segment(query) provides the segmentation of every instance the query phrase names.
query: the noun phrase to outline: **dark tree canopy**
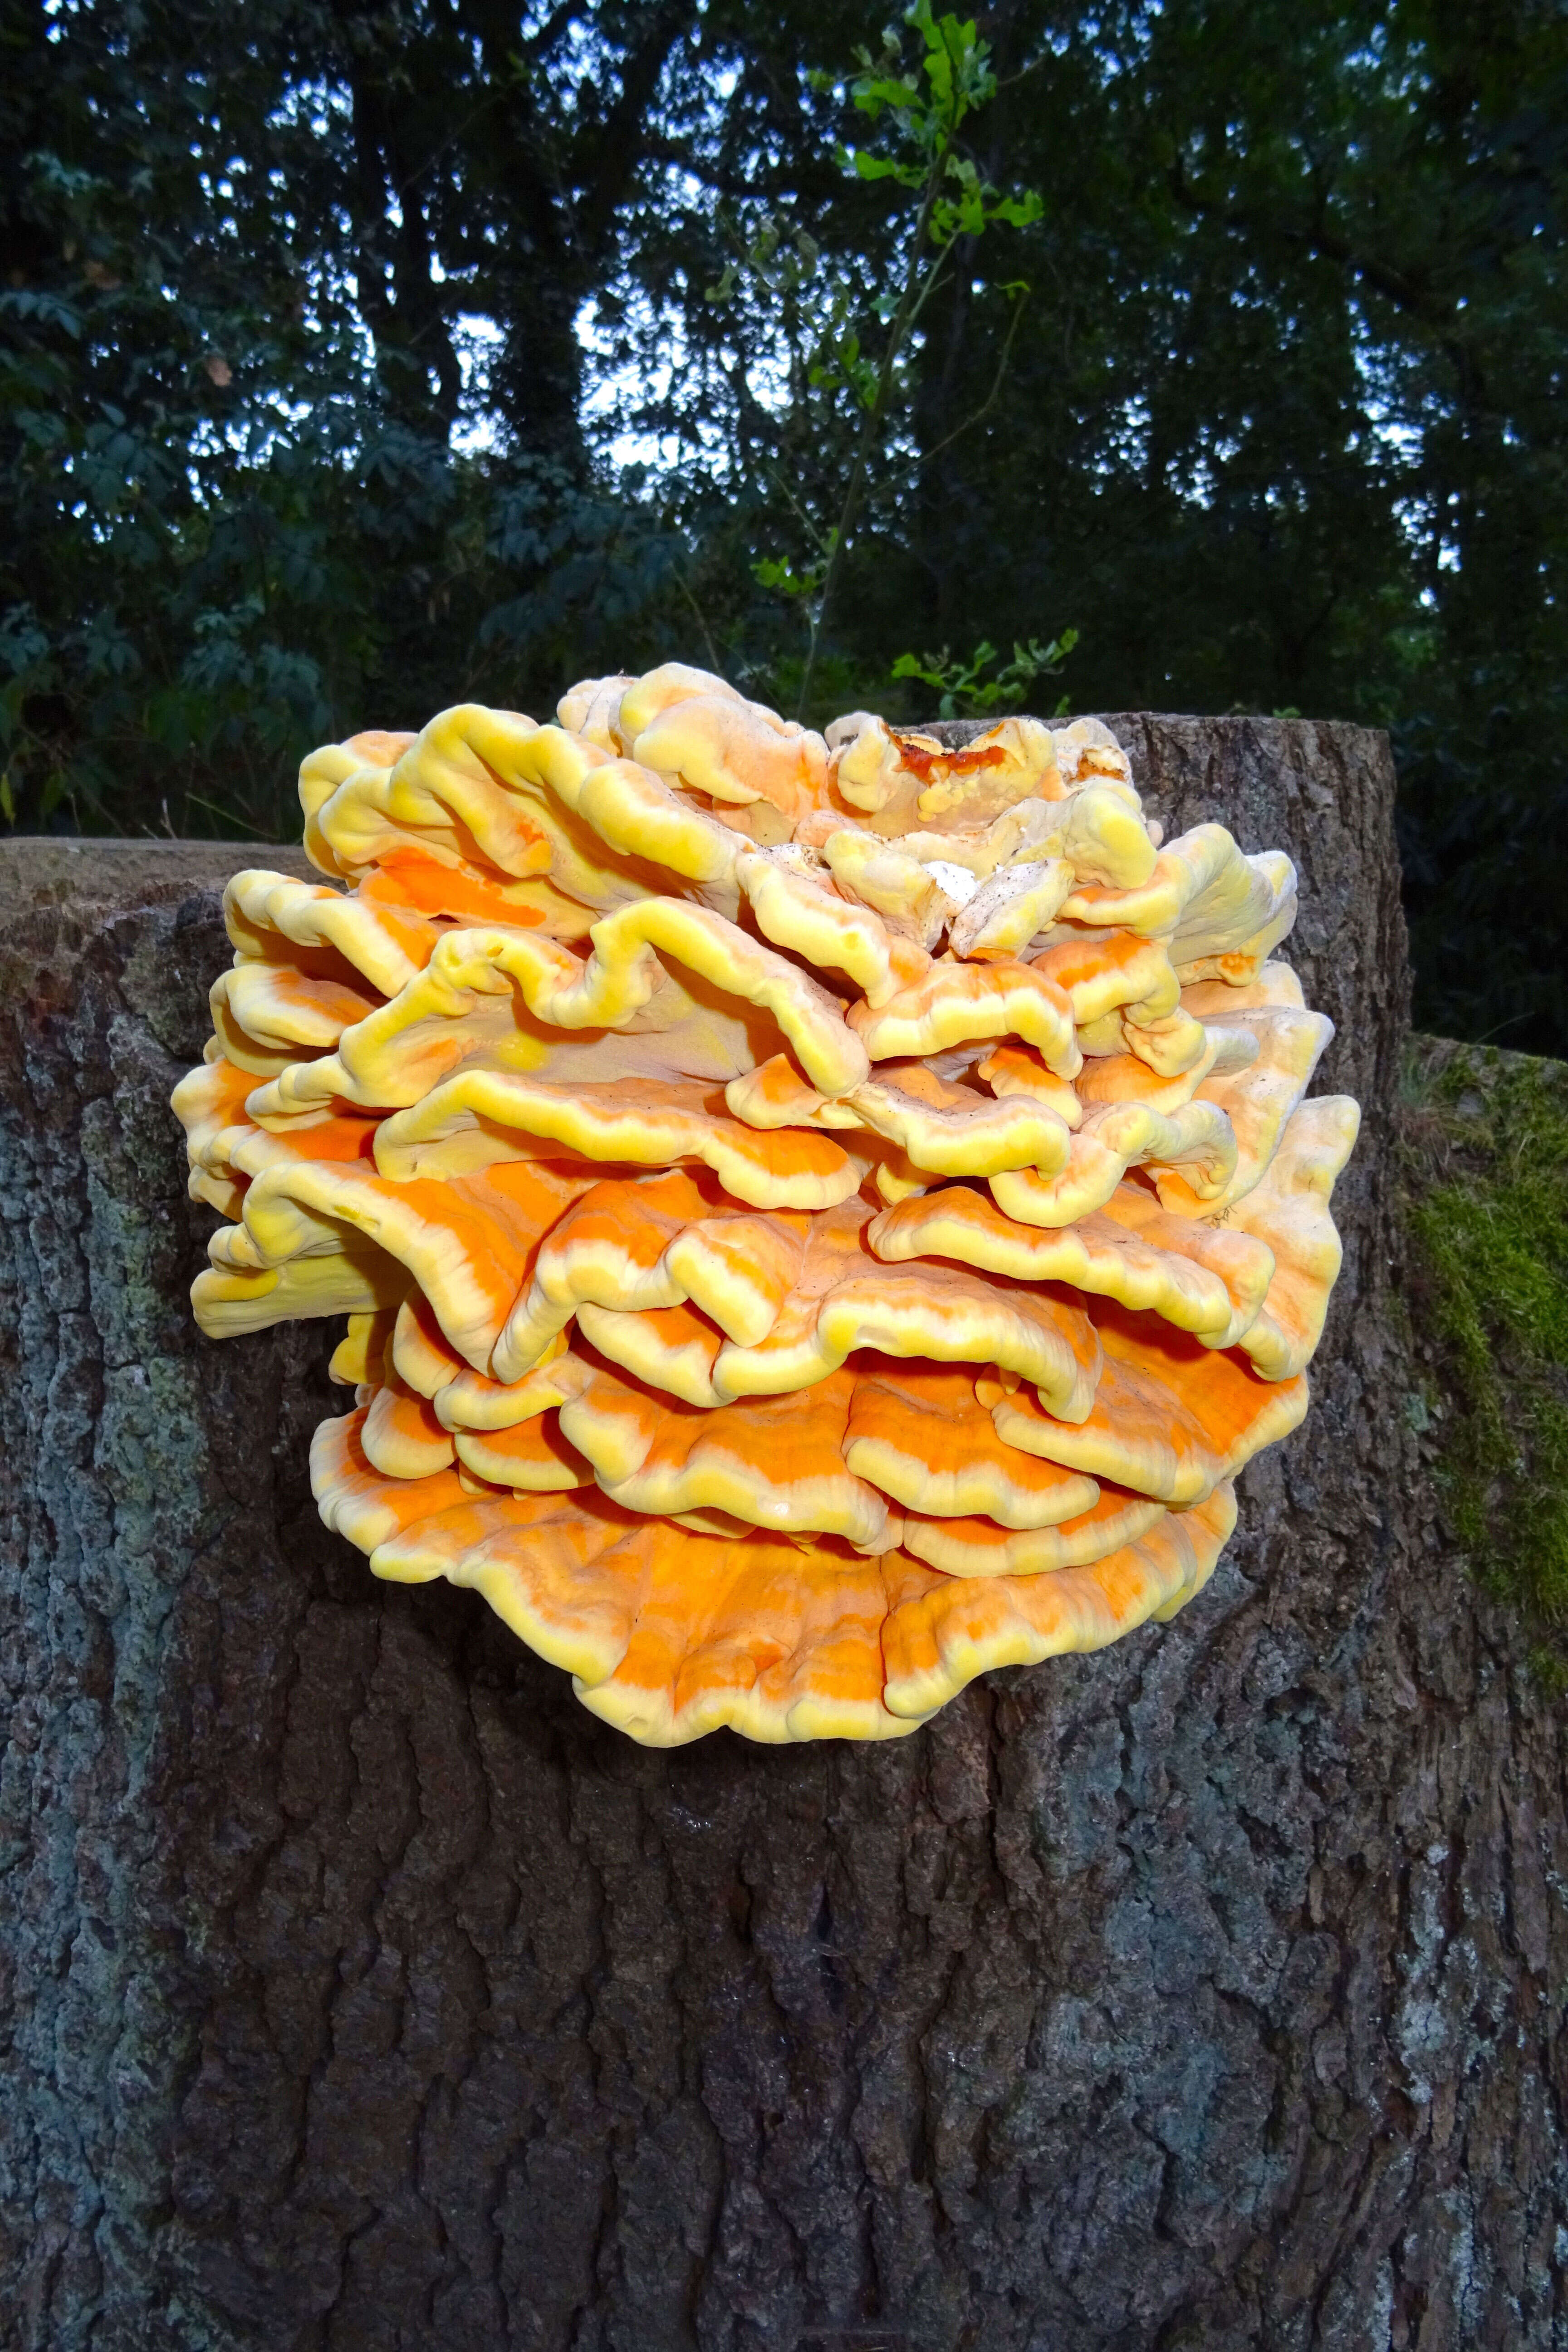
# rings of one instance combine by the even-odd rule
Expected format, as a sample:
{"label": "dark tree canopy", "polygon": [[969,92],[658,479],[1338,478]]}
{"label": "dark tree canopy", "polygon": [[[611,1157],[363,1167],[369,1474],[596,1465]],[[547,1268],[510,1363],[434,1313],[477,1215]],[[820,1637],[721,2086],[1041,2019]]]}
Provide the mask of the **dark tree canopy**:
{"label": "dark tree canopy", "polygon": [[[8,528],[0,545],[0,810],[19,829],[292,830],[291,767],[310,743],[367,723],[408,724],[466,695],[546,713],[573,677],[683,653],[794,709],[806,666],[805,618],[913,231],[892,121],[853,105],[858,47],[882,42],[879,13],[836,0],[595,0],[522,8],[494,0],[1,0],[0,457]],[[1329,12],[1271,0],[1005,0],[978,18],[998,86],[959,140],[978,184],[1040,197],[1038,217],[959,235],[892,375],[873,468],[811,671],[810,717],[860,701],[929,709],[930,688],[889,679],[897,657],[1079,632],[1061,688],[1077,708],[1293,710],[1386,725],[1394,732],[1420,1016],[1430,1027],[1568,1052],[1568,641],[1561,380],[1568,333],[1560,219],[1568,160],[1568,21],[1552,0],[1360,0]]]}

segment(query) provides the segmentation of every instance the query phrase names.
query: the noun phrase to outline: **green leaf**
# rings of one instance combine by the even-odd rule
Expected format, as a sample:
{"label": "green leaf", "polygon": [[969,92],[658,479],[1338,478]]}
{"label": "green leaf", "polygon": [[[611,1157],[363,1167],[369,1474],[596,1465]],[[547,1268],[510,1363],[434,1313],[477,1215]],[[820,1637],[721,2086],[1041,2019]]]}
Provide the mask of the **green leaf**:
{"label": "green leaf", "polygon": [[854,104],[860,110],[876,120],[887,110],[902,112],[921,103],[918,85],[913,79],[861,79],[852,85],[851,94]]}
{"label": "green leaf", "polygon": [[826,565],[809,566],[798,571],[785,559],[765,558],[753,561],[750,567],[752,575],[762,586],[794,600],[808,598],[819,591]]}
{"label": "green leaf", "polygon": [[1022,197],[1005,197],[990,208],[989,217],[1018,228],[1026,227],[1043,216],[1045,209],[1043,200],[1037,192],[1032,189],[1026,192]]}
{"label": "green leaf", "polygon": [[855,174],[865,182],[878,182],[891,178],[906,186],[914,187],[921,184],[923,174],[914,167],[891,159],[874,157],[862,151],[856,151],[850,159]]}
{"label": "green leaf", "polygon": [[918,656],[909,652],[899,656],[890,674],[896,678],[917,677],[941,695],[940,716],[995,714],[1018,709],[1037,678],[1055,671],[1078,641],[1078,632],[1068,628],[1045,647],[1034,637],[1026,645],[1015,641],[1012,660],[989,679],[984,674],[998,661],[997,648],[987,639],[981,639],[967,661],[952,658],[945,646],[938,653]]}

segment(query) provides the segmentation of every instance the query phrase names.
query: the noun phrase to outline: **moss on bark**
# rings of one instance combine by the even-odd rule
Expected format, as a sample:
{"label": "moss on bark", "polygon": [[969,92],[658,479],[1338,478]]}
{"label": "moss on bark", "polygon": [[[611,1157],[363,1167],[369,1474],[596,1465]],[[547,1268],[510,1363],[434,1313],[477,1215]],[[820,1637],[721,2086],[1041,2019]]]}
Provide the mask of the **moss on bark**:
{"label": "moss on bark", "polygon": [[1568,1688],[1568,1065],[1419,1036],[1411,1042],[1405,1076],[1399,1162],[1412,1254],[1406,1286],[1425,1381],[1408,1398],[1408,1416],[1431,1454],[1453,1535],[1477,1576],[1527,1620],[1538,1674],[1554,1690]]}

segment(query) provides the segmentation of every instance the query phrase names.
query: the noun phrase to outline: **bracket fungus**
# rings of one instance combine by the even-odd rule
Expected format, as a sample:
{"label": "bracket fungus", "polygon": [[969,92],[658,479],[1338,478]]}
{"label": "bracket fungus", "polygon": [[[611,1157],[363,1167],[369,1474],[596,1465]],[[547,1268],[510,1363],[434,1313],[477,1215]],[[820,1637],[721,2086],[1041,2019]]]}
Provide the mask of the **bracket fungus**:
{"label": "bracket fungus", "polygon": [[644,1743],[679,1744],[725,1724],[756,1740],[902,1736],[985,1669],[1098,1646],[1183,1606],[1208,1578],[1235,1522],[1235,1474],[1299,1423],[1340,1250],[1328,1203],[1358,1127],[1353,1101],[1302,1098],[1331,1030],[1274,951],[1295,917],[1295,871],[1282,855],[1247,856],[1213,823],[1163,843],[1106,727],[1006,719],[959,746],[858,713],[817,735],[781,720],[715,677],[673,664],[574,687],[551,724],[471,705],[445,711],[416,735],[368,732],[310,755],[300,775],[308,848],[324,881],[241,872],[225,898],[235,963],[216,983],[207,1059],[176,1090],[196,1195],[224,1216],[192,1297],[204,1331],[230,1337],[291,1317],[348,1316],[331,1367],[356,1403],[317,1433],[311,1467],[321,1514],[388,1580],[471,1585],[603,1717]]}

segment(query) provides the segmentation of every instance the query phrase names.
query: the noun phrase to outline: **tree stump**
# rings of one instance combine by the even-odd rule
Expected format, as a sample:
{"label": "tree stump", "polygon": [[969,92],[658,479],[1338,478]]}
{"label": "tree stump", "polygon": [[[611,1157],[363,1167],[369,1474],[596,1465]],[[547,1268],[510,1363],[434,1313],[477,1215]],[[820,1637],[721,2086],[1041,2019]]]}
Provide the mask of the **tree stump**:
{"label": "tree stump", "polygon": [[1305,1429],[1245,1474],[1240,1528],[1211,1585],[1178,1619],[1095,1656],[990,1675],[907,1742],[759,1749],[725,1732],[675,1752],[645,1752],[594,1719],[472,1593],[383,1585],[317,1521],[305,1478],[310,1431],[340,1403],[312,1327],[214,1346],[194,1330],[185,1297],[211,1216],[188,1203],[169,1088],[203,1045],[207,984],[227,957],[215,887],[235,866],[300,855],[174,845],[16,843],[0,850],[10,912],[1,1041],[5,1406],[0,1971],[6,2033],[0,2137],[0,2338],[28,2352],[1174,2352],[1174,2347],[1524,2347],[1568,2342],[1554,2237],[1568,2215],[1563,2021],[1568,1851],[1562,1727],[1519,1673],[1520,1643],[1444,1553],[1407,1431],[1389,1146],[1407,988],[1384,739],[1343,725],[1131,717],[1111,720],[1168,832],[1210,817],[1299,862],[1304,912],[1286,951],[1339,1029],[1317,1087],[1359,1096],[1367,1124],[1337,1199],[1347,1253]]}

